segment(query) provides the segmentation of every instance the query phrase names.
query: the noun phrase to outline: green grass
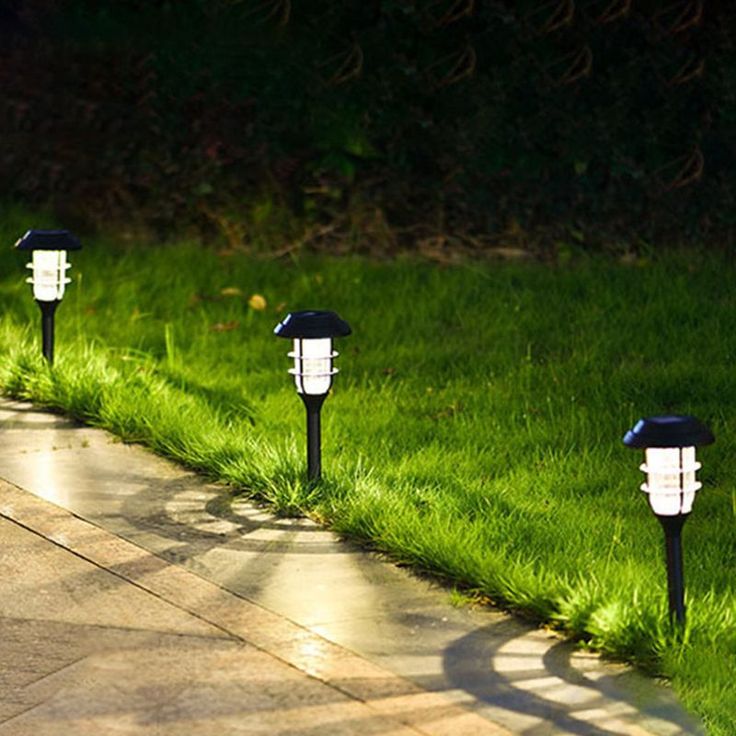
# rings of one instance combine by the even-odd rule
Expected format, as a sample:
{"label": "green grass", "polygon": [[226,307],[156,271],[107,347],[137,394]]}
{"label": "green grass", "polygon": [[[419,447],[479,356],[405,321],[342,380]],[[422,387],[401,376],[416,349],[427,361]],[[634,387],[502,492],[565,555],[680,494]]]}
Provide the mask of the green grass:
{"label": "green grass", "polygon": [[[736,406],[736,267],[726,257],[704,252],[674,252],[632,265],[581,256],[562,267],[533,264],[477,264],[447,268],[409,260],[390,263],[305,257],[277,262],[222,255],[193,245],[124,247],[98,238],[73,257],[72,284],[57,316],[57,363],[51,372],[39,357],[38,311],[24,282],[23,258],[9,247],[31,222],[16,211],[6,213],[0,234],[6,246],[0,254],[0,386],[5,393],[59,409],[161,452],[268,501],[281,513],[309,512],[343,533],[362,539],[402,560],[446,576],[469,594],[478,593],[591,642],[595,647],[669,678],[686,705],[703,716],[712,735],[736,734],[736,494],[736,438],[732,419]],[[667,412],[691,413],[711,424],[718,442],[701,451],[703,488],[684,532],[689,624],[679,637],[668,626],[661,531],[639,490],[641,454],[624,448],[620,437],[640,416]],[[285,311],[309,307],[335,309],[353,325],[354,335],[338,343],[340,374],[323,412],[325,481],[314,488],[304,482],[304,411],[288,375],[287,343],[271,333]],[[256,292],[268,300],[265,312],[249,308],[247,299]]]}

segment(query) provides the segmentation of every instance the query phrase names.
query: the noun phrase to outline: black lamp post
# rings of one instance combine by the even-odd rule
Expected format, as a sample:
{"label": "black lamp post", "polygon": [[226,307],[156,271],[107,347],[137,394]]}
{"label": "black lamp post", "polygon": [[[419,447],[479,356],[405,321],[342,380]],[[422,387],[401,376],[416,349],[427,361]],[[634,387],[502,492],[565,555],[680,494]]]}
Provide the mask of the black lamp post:
{"label": "black lamp post", "polygon": [[40,308],[42,317],[42,352],[49,364],[53,364],[54,346],[54,319],[56,310],[63,296],[66,284],[72,281],[66,276],[66,272],[71,266],[67,262],[67,251],[82,249],[78,239],[67,230],[29,230],[16,242],[15,247],[21,251],[31,251],[33,261],[26,266],[32,270],[32,276],[26,280],[33,286],[33,294]]}
{"label": "black lamp post", "polygon": [[280,337],[293,339],[293,351],[287,355],[294,358],[294,368],[289,371],[294,377],[297,390],[306,408],[307,420],[307,443],[308,477],[309,481],[317,481],[321,476],[321,442],[320,413],[322,405],[329,392],[334,375],[338,372],[333,366],[333,359],[339,354],[332,349],[332,338],[351,335],[351,327],[336,314],[330,311],[301,311],[288,314],[275,328],[274,333]]}
{"label": "black lamp post", "polygon": [[685,623],[684,586],[681,532],[692,508],[696,493],[703,485],[695,480],[696,472],[701,466],[695,459],[695,447],[714,443],[714,438],[710,430],[696,418],[689,416],[656,416],[642,419],[623,437],[624,444],[630,447],[645,449],[645,464],[641,465],[641,470],[647,474],[647,482],[640,487],[647,494],[650,506],[661,524],[665,535],[670,619],[680,625]]}

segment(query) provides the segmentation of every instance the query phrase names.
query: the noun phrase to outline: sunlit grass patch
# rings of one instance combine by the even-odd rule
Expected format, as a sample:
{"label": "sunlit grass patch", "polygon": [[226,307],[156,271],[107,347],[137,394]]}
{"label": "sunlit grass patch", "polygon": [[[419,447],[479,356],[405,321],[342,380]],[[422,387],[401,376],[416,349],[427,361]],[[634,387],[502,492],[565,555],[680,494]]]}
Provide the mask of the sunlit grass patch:
{"label": "sunlit grass patch", "polygon": [[[736,401],[736,298],[732,287],[736,268],[720,256],[673,252],[637,266],[595,258],[555,268],[538,264],[473,264],[448,268],[410,260],[389,263],[311,258],[271,261],[221,255],[194,245],[127,248],[92,239],[73,260],[72,284],[58,312],[56,366],[50,371],[40,357],[38,311],[24,282],[23,262],[8,248],[0,254],[4,277],[0,281],[0,384],[5,393],[66,412],[156,450],[265,501],[284,514],[308,513],[341,531],[540,621],[548,621],[600,649],[670,677],[686,703],[705,717],[715,735],[736,733],[736,709],[729,689],[736,673],[735,436],[731,419]],[[674,636],[668,624],[661,532],[639,490],[641,455],[623,447],[620,436],[642,415],[668,412],[691,413],[711,424],[718,441],[701,452],[703,489],[684,531],[688,625],[684,636]],[[350,322],[355,334],[338,342],[340,374],[323,412],[325,482],[311,487],[304,478],[304,412],[288,373],[287,345],[271,332],[286,310],[333,308]],[[2,236],[9,246],[19,234],[14,227]]]}

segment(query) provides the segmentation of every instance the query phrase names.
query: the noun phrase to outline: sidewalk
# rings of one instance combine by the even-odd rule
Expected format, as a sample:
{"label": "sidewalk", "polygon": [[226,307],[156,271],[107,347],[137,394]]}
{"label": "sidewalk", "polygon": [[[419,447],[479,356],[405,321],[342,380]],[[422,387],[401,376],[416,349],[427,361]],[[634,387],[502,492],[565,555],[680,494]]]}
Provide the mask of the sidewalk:
{"label": "sidewalk", "polygon": [[0,418],[0,530],[0,736],[28,734],[355,734],[540,735],[554,734],[660,736],[702,733],[694,719],[682,712],[670,691],[625,667],[604,662],[543,631],[529,628],[496,610],[451,607],[445,590],[344,542],[308,521],[277,519],[248,503],[225,504],[222,489],[138,447],[123,445],[103,431],[87,428],[16,402],[1,401]]}

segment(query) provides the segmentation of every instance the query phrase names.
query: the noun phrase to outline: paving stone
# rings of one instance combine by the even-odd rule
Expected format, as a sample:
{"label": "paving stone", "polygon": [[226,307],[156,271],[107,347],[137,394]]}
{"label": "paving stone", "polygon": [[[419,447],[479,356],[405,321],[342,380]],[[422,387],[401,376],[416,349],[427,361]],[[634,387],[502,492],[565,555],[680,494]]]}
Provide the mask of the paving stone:
{"label": "paving stone", "polygon": [[[626,668],[576,650],[573,645],[490,609],[451,606],[444,588],[347,543],[308,520],[279,519],[248,502],[225,503],[225,490],[139,447],[122,444],[104,432],[37,411],[25,403],[0,401],[0,476],[37,497],[6,486],[0,487],[0,511],[133,586],[214,627],[220,635],[241,638],[348,696],[368,702],[386,718],[404,712],[404,722],[427,733],[460,733],[461,722],[468,733],[508,731],[529,736],[573,733],[588,736],[621,734],[673,736],[703,732],[697,720],[682,711],[669,689]],[[74,590],[76,578],[67,585],[41,578],[31,588],[38,591],[37,608],[44,608],[43,601]],[[99,582],[95,595],[115,597],[115,585]]]}

